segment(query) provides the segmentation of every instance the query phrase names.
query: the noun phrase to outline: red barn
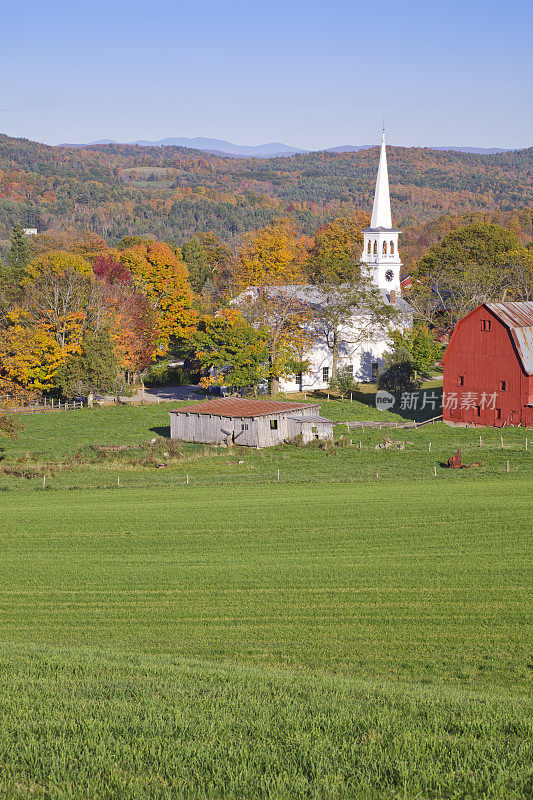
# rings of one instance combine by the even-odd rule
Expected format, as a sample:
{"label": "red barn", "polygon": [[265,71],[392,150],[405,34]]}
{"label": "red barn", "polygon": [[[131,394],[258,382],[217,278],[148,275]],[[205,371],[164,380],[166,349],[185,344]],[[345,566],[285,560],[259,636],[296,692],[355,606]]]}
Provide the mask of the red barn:
{"label": "red barn", "polygon": [[452,422],[501,427],[507,425],[533,426],[533,302],[509,302],[505,303],[484,303],[460,320],[456,326],[442,362],[444,370],[443,395],[443,420]]}

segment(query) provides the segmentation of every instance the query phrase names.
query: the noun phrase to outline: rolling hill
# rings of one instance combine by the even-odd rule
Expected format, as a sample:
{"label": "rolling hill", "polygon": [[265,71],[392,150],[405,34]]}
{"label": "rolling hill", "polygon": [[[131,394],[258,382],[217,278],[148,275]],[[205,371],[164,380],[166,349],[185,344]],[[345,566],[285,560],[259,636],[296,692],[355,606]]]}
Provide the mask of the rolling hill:
{"label": "rolling hill", "polygon": [[[6,238],[15,223],[58,228],[72,227],[91,230],[112,242],[130,233],[181,242],[198,231],[212,230],[229,240],[247,230],[264,225],[277,213],[292,213],[308,234],[326,221],[354,209],[370,212],[378,157],[377,147],[350,152],[298,153],[289,158],[230,158],[172,145],[161,147],[130,144],[100,144],[84,147],[55,147],[0,135],[0,237]],[[395,223],[403,228],[447,214],[511,212],[530,205],[533,199],[532,179],[533,149],[491,154],[479,154],[392,146],[388,149],[391,193]]]}

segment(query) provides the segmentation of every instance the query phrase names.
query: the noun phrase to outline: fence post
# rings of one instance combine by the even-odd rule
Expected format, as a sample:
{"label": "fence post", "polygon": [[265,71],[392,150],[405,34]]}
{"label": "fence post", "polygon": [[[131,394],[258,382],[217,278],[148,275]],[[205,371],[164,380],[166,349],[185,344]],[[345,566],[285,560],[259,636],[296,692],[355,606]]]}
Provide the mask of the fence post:
{"label": "fence post", "polygon": [[189,485],[189,475],[187,472],[186,479],[186,485]]}
{"label": "fence post", "polygon": [[501,438],[501,446],[503,449],[504,445],[503,440],[503,436],[499,437]]}
{"label": "fence post", "polygon": [[46,477],[47,476],[43,475],[43,489],[46,488]]}
{"label": "fence post", "polygon": [[431,442],[429,442],[429,452],[431,452]]}
{"label": "fence post", "polygon": [[525,449],[527,452],[528,446],[528,440],[526,436],[525,443]]}
{"label": "fence post", "polygon": [[509,461],[507,461],[507,465],[506,470],[508,474],[509,471]]}
{"label": "fence post", "polygon": [[277,472],[277,480],[279,483],[280,477],[280,471],[278,467]]}
{"label": "fence post", "polygon": [[480,434],[479,441],[479,446],[481,449],[482,445],[482,438]]}
{"label": "fence post", "polygon": [[353,402],[352,393],[351,391],[350,394],[350,402]]}
{"label": "fence post", "polygon": [[437,473],[436,466],[434,466],[434,475],[436,478]]}
{"label": "fence post", "polygon": [[117,476],[117,487],[120,487],[120,476]]}

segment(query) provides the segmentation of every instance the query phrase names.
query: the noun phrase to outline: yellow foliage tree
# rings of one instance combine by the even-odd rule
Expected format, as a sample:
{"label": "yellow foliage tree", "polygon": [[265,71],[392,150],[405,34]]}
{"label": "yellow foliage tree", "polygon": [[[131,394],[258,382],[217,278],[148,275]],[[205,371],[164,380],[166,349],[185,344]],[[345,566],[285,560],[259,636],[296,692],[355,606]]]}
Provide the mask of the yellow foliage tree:
{"label": "yellow foliage tree", "polygon": [[32,260],[26,269],[22,284],[26,286],[42,278],[51,274],[58,276],[64,276],[68,273],[76,273],[92,281],[93,279],[93,271],[90,263],[80,255],[62,250],[56,250],[44,254]]}
{"label": "yellow foliage tree", "polygon": [[31,390],[45,390],[53,387],[53,378],[66,357],[65,349],[60,346],[44,324],[23,324],[28,321],[26,315],[16,309],[10,314],[7,326],[0,330],[0,378],[20,391],[21,386]]}
{"label": "yellow foliage tree", "polygon": [[302,236],[294,221],[290,218],[279,218],[269,225],[246,235],[243,246],[238,253],[234,273],[236,289],[241,290],[249,286],[296,284],[305,282],[304,267],[309,246],[311,242],[307,237]]}
{"label": "yellow foliage tree", "polygon": [[154,241],[143,241],[117,253],[117,258],[130,269],[136,286],[146,295],[159,315],[159,353],[162,354],[168,350],[170,340],[174,337],[189,337],[195,329],[199,315],[193,307],[194,295],[188,280],[188,270],[182,259],[172,251],[168,245]]}

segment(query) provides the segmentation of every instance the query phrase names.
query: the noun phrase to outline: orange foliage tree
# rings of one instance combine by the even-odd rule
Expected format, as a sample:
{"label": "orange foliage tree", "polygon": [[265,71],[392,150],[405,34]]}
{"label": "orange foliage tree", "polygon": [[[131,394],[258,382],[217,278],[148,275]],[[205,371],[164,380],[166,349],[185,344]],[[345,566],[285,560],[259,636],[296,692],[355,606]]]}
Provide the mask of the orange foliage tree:
{"label": "orange foliage tree", "polygon": [[188,280],[188,270],[182,259],[172,251],[168,245],[152,241],[142,241],[118,253],[118,258],[132,273],[136,287],[146,295],[158,313],[159,323],[159,353],[164,354],[168,349],[171,341],[175,336],[188,338],[195,329],[198,318],[197,312],[193,307],[194,296]]}

